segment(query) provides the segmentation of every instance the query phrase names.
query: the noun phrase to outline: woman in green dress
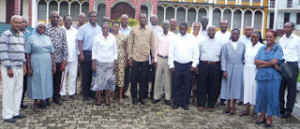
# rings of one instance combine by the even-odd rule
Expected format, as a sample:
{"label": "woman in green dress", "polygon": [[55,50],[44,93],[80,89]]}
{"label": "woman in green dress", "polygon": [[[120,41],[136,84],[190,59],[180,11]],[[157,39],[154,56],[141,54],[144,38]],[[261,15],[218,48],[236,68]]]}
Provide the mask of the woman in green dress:
{"label": "woman in green dress", "polygon": [[120,23],[117,21],[112,23],[112,34],[116,37],[117,41],[118,57],[118,64],[117,69],[115,74],[116,76],[116,84],[119,88],[119,103],[124,103],[123,96],[123,90],[125,78],[125,69],[127,66],[127,60],[126,62],[127,57],[126,53],[127,41],[127,36],[123,35],[119,33],[120,27]]}

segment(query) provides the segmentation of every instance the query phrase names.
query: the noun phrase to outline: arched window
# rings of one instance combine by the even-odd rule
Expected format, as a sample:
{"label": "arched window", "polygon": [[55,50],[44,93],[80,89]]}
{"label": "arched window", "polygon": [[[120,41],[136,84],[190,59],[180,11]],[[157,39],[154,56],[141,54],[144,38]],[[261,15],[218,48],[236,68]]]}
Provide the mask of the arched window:
{"label": "arched window", "polygon": [[161,25],[163,24],[164,18],[164,8],[160,6],[159,5],[157,12],[158,20],[158,24]]}
{"label": "arched window", "polygon": [[254,17],[254,29],[261,29],[262,27],[262,15],[261,11],[256,11]]}
{"label": "arched window", "polygon": [[201,21],[203,18],[204,17],[208,14],[207,13],[205,9],[204,8],[200,8],[202,9],[199,9],[198,14],[198,21]]}
{"label": "arched window", "polygon": [[241,15],[242,15],[240,10],[235,10],[234,13],[233,24],[233,28],[237,28],[240,29],[241,27]]}
{"label": "arched window", "polygon": [[82,13],[85,13],[87,17],[89,13],[89,4],[90,3],[86,2],[82,4]]}
{"label": "arched window", "polygon": [[166,19],[169,20],[170,20],[170,19],[175,17],[175,11],[173,7],[167,7],[166,12]]}
{"label": "arched window", "polygon": [[197,21],[196,20],[196,10],[194,8],[190,8],[188,11],[188,18],[187,23],[188,21],[188,26],[192,26],[193,22]]}
{"label": "arched window", "polygon": [[58,5],[56,1],[51,1],[49,5],[49,17],[51,13],[51,12],[55,10],[58,11]]}
{"label": "arched window", "polygon": [[179,24],[183,22],[185,22],[185,17],[186,13],[184,8],[182,7],[181,7],[177,9],[177,13],[176,17],[177,19],[177,23],[179,23]]}
{"label": "arched window", "polygon": [[71,5],[71,16],[73,19],[77,19],[80,12],[80,6],[78,2],[73,2]]}
{"label": "arched window", "polygon": [[39,2],[38,5],[38,19],[41,20],[46,20],[47,14],[46,16],[47,12],[47,3],[43,0]]}
{"label": "arched window", "polygon": [[249,26],[253,25],[251,24],[252,20],[252,14],[250,10],[247,10],[244,14],[244,27]]}
{"label": "arched window", "polygon": [[65,1],[62,1],[60,4],[60,16],[65,17],[67,15],[68,15],[69,8],[69,4]]}
{"label": "arched window", "polygon": [[148,8],[146,6],[142,5],[141,8],[141,12],[142,14],[146,14],[147,18],[147,22],[148,20],[148,16],[149,18],[148,13]]}
{"label": "arched window", "polygon": [[232,14],[230,10],[229,9],[225,9],[227,10],[224,10],[223,15],[223,20],[227,20],[228,24],[228,27],[231,28],[231,16]]}
{"label": "arched window", "polygon": [[213,12],[213,25],[215,26],[219,26],[219,25],[221,18],[221,13],[220,9],[214,9]]}
{"label": "arched window", "polygon": [[102,23],[103,17],[105,14],[106,7],[105,4],[99,4],[98,7],[97,11],[98,23],[100,26]]}

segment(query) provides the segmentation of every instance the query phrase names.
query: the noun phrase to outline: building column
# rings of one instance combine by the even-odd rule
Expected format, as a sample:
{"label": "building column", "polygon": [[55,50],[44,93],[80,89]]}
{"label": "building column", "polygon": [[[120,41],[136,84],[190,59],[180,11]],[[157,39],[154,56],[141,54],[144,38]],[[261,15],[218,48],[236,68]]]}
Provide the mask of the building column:
{"label": "building column", "polygon": [[224,9],[222,9],[220,10],[221,16],[220,21],[224,20],[223,19]]}
{"label": "building column", "polygon": [[231,23],[230,27],[231,29],[235,27],[233,27],[234,19],[233,21],[234,17],[234,10],[232,10],[231,13],[232,13],[231,17],[231,21],[230,25]]}
{"label": "building column", "polygon": [[[33,26],[32,25],[32,8],[33,8],[32,0],[30,0],[29,1],[29,8],[28,13],[29,11],[28,15],[29,13],[28,19],[29,25]],[[34,2],[36,0],[33,0]],[[35,5],[34,7],[36,7]]]}
{"label": "building column", "polygon": [[274,13],[274,17],[273,30],[277,30],[278,16],[278,2],[279,4],[278,0],[276,0],[275,3]]}
{"label": "building column", "polygon": [[48,24],[49,18],[49,1],[45,1],[47,2],[47,7],[46,20],[46,24]]}
{"label": "building column", "polygon": [[71,15],[71,3],[68,3],[69,7],[68,5],[68,15]]}
{"label": "building column", "polygon": [[254,18],[255,12],[253,11],[252,14],[251,25],[254,29]]}
{"label": "building column", "polygon": [[164,16],[163,14],[164,18],[163,18],[165,22],[166,18],[166,7],[162,6],[164,9]]}
{"label": "building column", "polygon": [[208,18],[209,18],[208,22],[209,20],[208,25],[212,25],[213,15],[213,10],[212,6],[209,6],[208,11]]}
{"label": "building column", "polygon": [[244,24],[244,15],[245,11],[240,12],[242,13],[241,22],[241,26],[240,30],[243,34]]}
{"label": "building column", "polygon": [[185,21],[187,24],[188,15],[188,11],[185,7],[186,12],[185,10],[186,14],[185,17]]}
{"label": "building column", "polygon": [[13,0],[15,1],[14,4],[14,15],[19,15],[19,0]]}

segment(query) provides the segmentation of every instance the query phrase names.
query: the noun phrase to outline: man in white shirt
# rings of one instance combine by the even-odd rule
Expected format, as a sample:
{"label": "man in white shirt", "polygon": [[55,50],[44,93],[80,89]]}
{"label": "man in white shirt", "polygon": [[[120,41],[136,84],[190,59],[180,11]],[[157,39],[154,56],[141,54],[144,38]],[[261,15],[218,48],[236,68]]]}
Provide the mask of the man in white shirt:
{"label": "man in white shirt", "polygon": [[228,23],[227,20],[222,20],[220,23],[220,31],[216,32],[215,38],[216,36],[216,38],[221,40],[222,42],[222,44],[224,44],[228,42],[229,42],[231,34],[228,30],[227,32],[228,27]]}
{"label": "man in white shirt", "polygon": [[[280,98],[280,113],[282,114],[281,118],[289,118],[291,115],[296,98],[296,93],[297,93],[296,89],[297,85],[297,80],[299,71],[300,47],[300,38],[293,33],[294,27],[294,23],[290,22],[286,22],[284,26],[285,34],[280,38],[279,43],[283,50],[283,57],[285,61],[290,67],[293,73],[293,75],[291,78],[287,78],[283,77],[281,83],[279,96]],[[287,100],[286,104],[284,99],[285,95],[285,91],[287,88]]]}
{"label": "man in white shirt", "polygon": [[[132,27],[128,26],[128,16],[127,14],[123,14],[121,17],[121,23],[119,32],[124,35],[127,36],[129,36],[131,28]],[[128,97],[125,93],[127,92],[130,81],[130,77],[131,79],[130,74],[131,68],[127,66],[125,69],[125,80],[123,90],[123,96],[124,98],[128,98]]]}
{"label": "man in white shirt", "polygon": [[199,52],[198,45],[195,39],[192,35],[186,33],[188,28],[187,24],[185,23],[181,23],[179,27],[181,33],[175,36],[174,36],[171,42],[169,49],[169,55],[168,53],[169,58],[168,63],[170,68],[172,72],[172,94],[173,104],[172,108],[176,110],[180,106],[185,110],[189,110],[189,100],[191,96],[192,84],[192,79],[197,65],[199,61]]}
{"label": "man in white shirt", "polygon": [[[153,55],[152,56],[150,51],[149,64],[150,64],[149,66],[148,81],[151,82],[152,82],[151,87],[150,95],[151,99],[153,99],[154,93],[155,76],[155,70],[156,72],[154,64],[151,64],[151,59]],[[163,30],[158,24],[158,19],[157,15],[152,15],[150,18],[151,25],[148,26],[151,27],[153,31],[154,36],[155,38],[157,34],[163,31]],[[147,85],[146,90],[145,96],[147,94],[146,99],[148,96],[149,85]],[[146,83],[148,84],[150,83]]]}
{"label": "man in white shirt", "polygon": [[[68,62],[64,72],[64,74],[62,78],[63,83],[62,87],[60,91],[60,95],[62,96],[62,100],[64,101],[67,100],[67,94],[71,97],[69,98],[75,99],[77,74],[78,66],[78,51],[76,37],[78,30],[72,26],[72,17],[68,15],[64,17],[64,28],[66,32],[68,49]],[[66,91],[66,81],[68,78],[68,91]]]}
{"label": "man in white shirt", "polygon": [[170,19],[170,31],[174,33],[174,34],[178,34],[180,32],[176,29],[177,25],[177,20],[175,18],[171,18],[173,19]]}
{"label": "man in white shirt", "polygon": [[208,29],[208,37],[200,44],[199,48],[200,58],[200,62],[198,66],[198,72],[200,73],[198,77],[197,90],[197,104],[198,108],[197,109],[201,111],[205,108],[206,102],[208,105],[208,111],[213,112],[215,107],[215,104],[218,98],[218,94],[220,90],[222,73],[221,71],[220,58],[221,50],[223,45],[221,41],[215,37],[216,30],[214,26],[210,26]]}
{"label": "man in white shirt", "polygon": [[[168,65],[168,57],[169,47],[171,40],[174,35],[173,33],[169,32],[168,27],[169,29],[169,22],[167,19],[163,24],[163,32],[158,33],[155,38],[155,46],[156,54],[155,61],[156,67],[155,78],[154,93],[154,97],[152,103],[154,104],[158,103],[162,92],[162,84],[165,84],[165,102],[167,105],[171,105],[171,72]],[[165,81],[163,81],[163,77],[164,77]]]}
{"label": "man in white shirt", "polygon": [[251,44],[252,43],[250,39],[251,39],[251,35],[253,31],[253,30],[252,26],[246,26],[244,30],[245,34],[246,35],[241,36],[239,39],[239,41],[245,44],[245,45],[250,43]]}

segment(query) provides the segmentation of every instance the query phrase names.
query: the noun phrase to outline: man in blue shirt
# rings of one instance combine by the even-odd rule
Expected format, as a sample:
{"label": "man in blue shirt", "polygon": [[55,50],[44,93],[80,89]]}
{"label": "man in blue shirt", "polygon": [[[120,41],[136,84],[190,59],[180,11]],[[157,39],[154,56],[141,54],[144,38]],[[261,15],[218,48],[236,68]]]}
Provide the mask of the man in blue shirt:
{"label": "man in blue shirt", "polygon": [[81,79],[82,89],[83,101],[87,101],[88,99],[88,97],[96,97],[92,93],[90,89],[92,76],[92,61],[91,59],[92,47],[94,40],[95,36],[102,32],[101,28],[98,24],[97,26],[97,15],[95,11],[91,11],[90,13],[89,11],[89,22],[81,27],[79,28],[78,33],[76,37],[76,40],[78,40],[79,58],[79,62],[81,63],[80,68],[81,66],[82,76],[82,81]]}

